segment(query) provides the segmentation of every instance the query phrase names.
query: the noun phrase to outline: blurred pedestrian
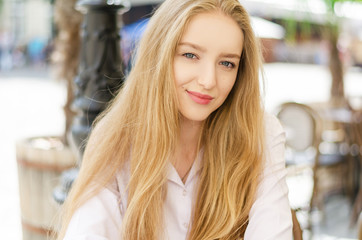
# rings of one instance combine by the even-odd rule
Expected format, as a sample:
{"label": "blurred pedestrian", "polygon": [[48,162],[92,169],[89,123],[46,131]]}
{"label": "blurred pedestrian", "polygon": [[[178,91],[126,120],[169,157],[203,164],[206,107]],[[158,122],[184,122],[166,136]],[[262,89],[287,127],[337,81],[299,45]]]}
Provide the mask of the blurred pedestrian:
{"label": "blurred pedestrian", "polygon": [[45,62],[45,51],[46,44],[45,40],[39,37],[36,37],[29,41],[27,49],[27,52],[29,56],[31,63],[36,66],[40,66],[44,64]]}
{"label": "blurred pedestrian", "polygon": [[4,71],[11,70],[13,66],[12,59],[12,42],[10,34],[6,31],[2,32],[0,32],[0,70]]}

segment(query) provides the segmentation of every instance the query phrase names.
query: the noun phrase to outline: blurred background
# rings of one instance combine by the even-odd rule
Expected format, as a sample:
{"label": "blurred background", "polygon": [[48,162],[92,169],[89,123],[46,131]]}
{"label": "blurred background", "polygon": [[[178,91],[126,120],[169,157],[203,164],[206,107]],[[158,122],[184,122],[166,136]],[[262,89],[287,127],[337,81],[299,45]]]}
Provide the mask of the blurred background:
{"label": "blurred background", "polygon": [[[0,118],[0,187],[2,191],[0,209],[0,233],[2,239],[44,239],[58,228],[54,221],[59,207],[76,175],[83,148],[82,142],[90,131],[90,125],[97,114],[102,111],[131,69],[133,51],[153,11],[163,1],[153,0],[0,0],[0,108],[3,112]],[[286,159],[288,174],[289,197],[292,210],[296,217],[294,239],[361,239],[361,224],[362,192],[361,188],[362,122],[362,0],[239,0],[251,14],[253,28],[261,43],[265,62],[263,71],[264,101],[266,110],[279,118],[287,134]]]}

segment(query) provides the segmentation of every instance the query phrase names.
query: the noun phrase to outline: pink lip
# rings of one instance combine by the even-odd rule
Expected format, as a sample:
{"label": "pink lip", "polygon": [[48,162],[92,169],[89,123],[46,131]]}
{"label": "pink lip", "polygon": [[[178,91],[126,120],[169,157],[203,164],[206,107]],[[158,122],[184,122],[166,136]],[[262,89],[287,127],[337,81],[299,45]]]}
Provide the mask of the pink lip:
{"label": "pink lip", "polygon": [[196,92],[190,91],[186,91],[190,97],[193,101],[199,104],[206,105],[210,103],[214,98],[208,95],[206,95]]}

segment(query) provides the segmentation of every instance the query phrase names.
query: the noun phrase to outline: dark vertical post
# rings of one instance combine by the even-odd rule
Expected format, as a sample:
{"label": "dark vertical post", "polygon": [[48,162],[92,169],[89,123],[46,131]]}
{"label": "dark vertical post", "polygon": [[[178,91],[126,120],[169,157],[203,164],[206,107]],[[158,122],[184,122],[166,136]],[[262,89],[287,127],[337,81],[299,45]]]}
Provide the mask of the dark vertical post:
{"label": "dark vertical post", "polygon": [[[77,8],[85,15],[82,26],[82,41],[80,53],[80,59],[79,72],[74,81],[76,89],[75,98],[73,105],[76,115],[71,129],[72,135],[72,142],[79,154],[79,166],[84,151],[85,141],[90,133],[92,124],[99,113],[103,111],[118,89],[122,85],[123,79],[120,45],[119,26],[118,16],[120,11],[126,9],[125,1],[117,0],[82,0],[77,2]],[[74,168],[63,173],[61,184],[54,192],[54,197],[57,202],[63,203],[72,184],[77,176],[78,168]]]}

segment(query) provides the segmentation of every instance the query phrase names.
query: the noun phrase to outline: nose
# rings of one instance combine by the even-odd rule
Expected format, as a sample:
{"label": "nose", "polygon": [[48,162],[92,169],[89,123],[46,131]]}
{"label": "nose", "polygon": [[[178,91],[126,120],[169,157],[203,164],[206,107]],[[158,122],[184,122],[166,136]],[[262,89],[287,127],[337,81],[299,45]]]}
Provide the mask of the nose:
{"label": "nose", "polygon": [[211,89],[216,86],[217,76],[216,68],[214,63],[208,63],[210,64],[205,64],[200,70],[199,75],[198,82],[203,88],[207,89]]}

